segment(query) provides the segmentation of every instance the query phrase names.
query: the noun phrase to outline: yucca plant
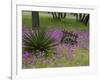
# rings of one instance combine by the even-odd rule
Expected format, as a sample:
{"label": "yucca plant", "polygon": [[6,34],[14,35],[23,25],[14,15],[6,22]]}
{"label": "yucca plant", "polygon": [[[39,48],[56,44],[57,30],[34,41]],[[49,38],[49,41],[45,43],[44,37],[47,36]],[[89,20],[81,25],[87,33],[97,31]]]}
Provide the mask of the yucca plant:
{"label": "yucca plant", "polygon": [[52,49],[55,44],[55,40],[52,38],[51,37],[49,34],[47,34],[46,30],[42,29],[40,30],[35,30],[24,34],[23,39],[23,41],[24,49],[30,52],[31,52],[37,56],[41,55],[46,57],[47,55],[48,57],[48,51]]}

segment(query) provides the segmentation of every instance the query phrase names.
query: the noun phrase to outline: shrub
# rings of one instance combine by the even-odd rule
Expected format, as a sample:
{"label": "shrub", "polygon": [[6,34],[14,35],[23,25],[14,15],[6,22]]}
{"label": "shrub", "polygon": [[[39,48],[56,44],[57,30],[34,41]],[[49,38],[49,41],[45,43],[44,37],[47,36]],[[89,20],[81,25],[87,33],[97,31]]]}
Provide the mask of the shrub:
{"label": "shrub", "polygon": [[37,56],[37,57],[40,56],[45,56],[45,57],[49,54],[47,54],[49,50],[53,50],[52,49],[55,44],[55,41],[52,37],[51,39],[51,35],[46,33],[46,30],[44,30],[40,29],[42,30],[37,30],[31,31],[27,33],[24,34],[23,38],[23,42],[24,48],[25,50],[30,52]]}

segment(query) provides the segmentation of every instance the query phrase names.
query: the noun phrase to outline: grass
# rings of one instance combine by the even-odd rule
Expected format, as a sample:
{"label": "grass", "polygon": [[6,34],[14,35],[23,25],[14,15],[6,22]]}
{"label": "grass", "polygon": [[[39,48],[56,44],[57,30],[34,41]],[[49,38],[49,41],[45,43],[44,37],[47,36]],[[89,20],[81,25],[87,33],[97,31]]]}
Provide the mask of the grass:
{"label": "grass", "polygon": [[32,19],[31,15],[24,15],[23,13],[22,18],[22,24],[27,27],[30,28],[31,28],[32,24]]}
{"label": "grass", "polygon": [[[53,27],[57,27],[67,29],[72,31],[79,30],[81,31],[82,29],[82,31],[85,30],[83,31],[88,30],[88,27],[82,23],[77,21],[74,19],[67,18],[60,21],[59,20],[55,20],[51,17],[53,16],[42,16],[40,12],[39,16],[40,15],[39,17],[40,21],[40,28],[47,28],[51,27],[49,28]],[[24,15],[23,13],[22,20],[23,25],[27,27],[32,28],[32,19],[31,14],[27,15]]]}
{"label": "grass", "polygon": [[82,66],[88,66],[89,64],[89,56],[88,52],[89,54],[88,50],[85,50],[77,49],[73,55],[73,59],[71,60],[67,59],[66,56],[66,50],[64,50],[63,54],[62,52],[63,56],[57,60],[55,60],[52,58],[45,59],[44,61],[48,61],[47,60],[49,61],[45,63],[40,59],[36,59],[36,63],[32,65],[32,64],[27,66],[27,68],[48,68],[52,67],[50,68],[55,67],[69,67]]}

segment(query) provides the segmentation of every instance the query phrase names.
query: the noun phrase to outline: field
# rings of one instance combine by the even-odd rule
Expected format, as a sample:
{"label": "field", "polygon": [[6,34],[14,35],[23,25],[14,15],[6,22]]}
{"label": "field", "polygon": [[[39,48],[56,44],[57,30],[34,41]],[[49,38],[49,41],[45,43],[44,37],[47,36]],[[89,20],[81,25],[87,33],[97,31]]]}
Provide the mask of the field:
{"label": "field", "polygon": [[[39,12],[39,21],[40,25],[39,30],[43,30],[43,28],[46,32],[47,33],[51,35],[47,38],[52,37],[55,41],[55,43],[60,43],[56,45],[49,48],[47,49],[49,50],[45,50],[46,47],[42,45],[44,45],[46,41],[46,40],[43,42],[40,40],[44,40],[45,36],[41,35],[42,34],[45,34],[41,32],[41,34],[39,33],[38,34],[39,37],[36,39],[41,39],[39,40],[33,39],[32,35],[28,37],[32,37],[33,40],[33,41],[28,38],[29,41],[31,41],[28,45],[31,46],[35,44],[36,47],[37,45],[36,49],[34,46],[34,50],[29,51],[30,48],[26,49],[23,44],[22,50],[23,49],[22,53],[23,57],[23,64],[22,68],[24,69],[31,68],[45,68],[50,67],[48,68],[55,67],[67,67],[84,66],[88,66],[89,64],[89,22],[87,25],[81,22],[76,20],[76,16],[69,13],[66,13],[66,17],[60,20],[56,19],[53,19],[52,14],[45,12]],[[23,12],[22,15],[22,34],[24,35],[27,31],[28,35],[31,31],[32,33],[32,19],[31,12]],[[76,39],[74,38],[77,37],[77,42],[73,42],[73,45],[72,42],[68,40],[66,44],[64,40],[66,39],[67,40],[66,35],[68,38],[69,36],[71,41],[71,38],[72,39]],[[43,56],[39,55],[38,58],[35,54],[37,53],[41,53],[42,55]],[[43,50],[41,52],[40,50],[39,46],[43,46]],[[63,38],[63,36],[64,33],[66,36],[64,36]],[[23,42],[24,44],[24,40],[22,40]],[[46,57],[44,56],[46,53]],[[36,43],[37,43],[39,44],[36,45]],[[21,37],[25,38],[23,36]],[[25,39],[27,39],[26,36]],[[35,32],[34,29],[33,31]],[[28,44],[27,40],[26,41]],[[43,36],[44,38],[42,38]],[[68,34],[68,36],[67,35]]]}

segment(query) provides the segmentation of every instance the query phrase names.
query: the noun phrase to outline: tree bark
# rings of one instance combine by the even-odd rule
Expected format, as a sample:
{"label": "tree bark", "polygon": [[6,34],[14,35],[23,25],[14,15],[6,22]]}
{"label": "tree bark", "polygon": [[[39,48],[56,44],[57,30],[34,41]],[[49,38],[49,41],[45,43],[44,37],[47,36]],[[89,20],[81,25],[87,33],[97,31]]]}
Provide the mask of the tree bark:
{"label": "tree bark", "polygon": [[86,19],[85,17],[84,24],[85,22],[86,26],[89,21],[89,14],[87,14]]}
{"label": "tree bark", "polygon": [[32,11],[32,29],[35,30],[33,29],[38,29],[40,27],[39,22],[39,12],[35,11]]}
{"label": "tree bark", "polygon": [[81,22],[85,22],[84,21],[86,14],[83,14],[83,16]]}
{"label": "tree bark", "polygon": [[79,15],[79,20],[81,23],[82,16],[81,12]]}

